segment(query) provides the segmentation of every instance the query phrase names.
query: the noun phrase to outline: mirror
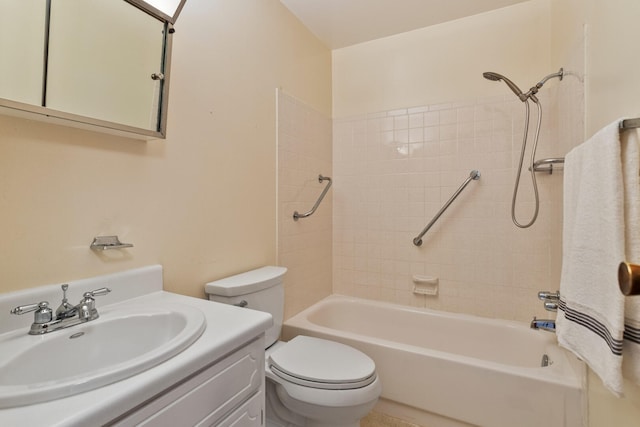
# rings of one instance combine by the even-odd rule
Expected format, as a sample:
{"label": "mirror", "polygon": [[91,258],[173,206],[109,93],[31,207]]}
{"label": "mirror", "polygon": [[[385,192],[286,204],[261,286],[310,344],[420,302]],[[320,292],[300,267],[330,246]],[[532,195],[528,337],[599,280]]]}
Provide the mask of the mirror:
{"label": "mirror", "polygon": [[[184,5],[185,0],[120,0],[0,0],[0,53],[3,59],[0,64],[0,106],[3,112],[67,124],[74,126],[79,125],[113,133],[140,135],[144,138],[164,138],[165,134],[169,67],[173,28],[171,24]],[[175,9],[166,13],[157,9],[166,6]]]}
{"label": "mirror", "polygon": [[47,80],[46,106],[53,109],[146,129],[155,129],[158,124],[159,101],[161,80],[153,80],[151,75],[162,71],[162,57],[164,41],[164,23],[122,1],[86,0],[52,1],[51,10]]}

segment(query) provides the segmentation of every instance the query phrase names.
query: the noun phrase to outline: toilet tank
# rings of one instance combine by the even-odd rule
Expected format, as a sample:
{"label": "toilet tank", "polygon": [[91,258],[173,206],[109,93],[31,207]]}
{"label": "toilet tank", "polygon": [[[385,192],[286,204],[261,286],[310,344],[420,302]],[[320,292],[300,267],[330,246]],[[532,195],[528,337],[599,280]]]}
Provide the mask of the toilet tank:
{"label": "toilet tank", "polygon": [[274,325],[266,331],[266,348],[278,340],[282,328],[284,308],[284,296],[283,277],[287,270],[286,267],[266,266],[260,268],[207,283],[204,288],[210,300],[227,304],[243,306],[247,308],[270,313],[273,318]]}

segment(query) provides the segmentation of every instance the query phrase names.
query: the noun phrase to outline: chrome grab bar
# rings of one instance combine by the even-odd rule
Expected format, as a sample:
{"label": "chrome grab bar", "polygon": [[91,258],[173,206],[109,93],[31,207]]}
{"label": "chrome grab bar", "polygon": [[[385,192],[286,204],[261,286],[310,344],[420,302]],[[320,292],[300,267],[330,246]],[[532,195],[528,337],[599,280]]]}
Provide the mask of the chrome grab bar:
{"label": "chrome grab bar", "polygon": [[434,217],[427,225],[418,236],[416,236],[413,240],[414,245],[418,246],[422,246],[422,238],[450,205],[454,201],[464,188],[468,185],[471,180],[478,180],[481,176],[480,172],[476,170],[472,170],[469,175],[469,176],[439,211]]}
{"label": "chrome grab bar", "polygon": [[318,178],[319,184],[326,180],[328,184],[324,189],[320,195],[318,199],[310,211],[302,214],[298,213],[298,210],[294,211],[293,218],[295,222],[300,218],[305,218],[311,216],[316,210],[325,196],[332,184],[332,180],[330,177],[326,177],[320,174]]}

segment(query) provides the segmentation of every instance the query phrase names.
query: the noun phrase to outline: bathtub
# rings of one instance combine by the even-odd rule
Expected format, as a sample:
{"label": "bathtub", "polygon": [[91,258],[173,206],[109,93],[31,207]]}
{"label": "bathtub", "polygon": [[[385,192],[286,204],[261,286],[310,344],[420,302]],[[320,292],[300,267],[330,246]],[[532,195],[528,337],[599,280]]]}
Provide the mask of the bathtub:
{"label": "bathtub", "polygon": [[[375,362],[383,387],[379,411],[419,424],[432,427],[476,425],[487,427],[577,427],[586,425],[584,381],[585,369],[582,363],[572,355],[557,346],[554,334],[530,329],[526,324],[409,307],[336,295],[332,295],[286,321],[283,327],[283,339],[287,340],[297,335],[306,335],[329,339],[350,345],[368,354]],[[548,366],[541,366],[543,357],[548,361]]]}

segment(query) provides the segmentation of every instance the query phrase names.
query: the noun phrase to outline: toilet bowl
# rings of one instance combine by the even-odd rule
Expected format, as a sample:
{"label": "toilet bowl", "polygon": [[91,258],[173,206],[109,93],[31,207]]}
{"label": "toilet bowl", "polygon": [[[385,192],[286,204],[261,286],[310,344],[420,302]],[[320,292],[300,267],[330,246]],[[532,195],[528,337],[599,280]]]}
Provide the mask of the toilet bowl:
{"label": "toilet bowl", "polygon": [[278,415],[290,424],[280,422],[284,426],[295,426],[296,419],[282,415],[282,410],[279,405],[306,419],[305,426],[314,427],[354,427],[359,425],[359,420],[372,410],[381,392],[381,384],[375,372],[375,366],[372,360],[363,353],[343,344],[321,339],[303,336],[298,336],[287,343],[278,342],[267,350],[265,371],[269,386],[267,395],[271,389],[277,394],[278,400],[269,402],[267,409],[267,418],[275,419]]}
{"label": "toilet bowl", "polygon": [[361,418],[371,410],[379,398],[382,387],[376,373],[373,360],[358,350],[343,344],[313,337],[299,336],[288,342],[277,341],[282,326],[284,302],[283,279],[286,269],[282,267],[265,267],[209,283],[204,287],[211,300],[255,309],[271,313],[274,319],[274,326],[266,332],[266,355],[265,360],[267,427],[357,427]]}

